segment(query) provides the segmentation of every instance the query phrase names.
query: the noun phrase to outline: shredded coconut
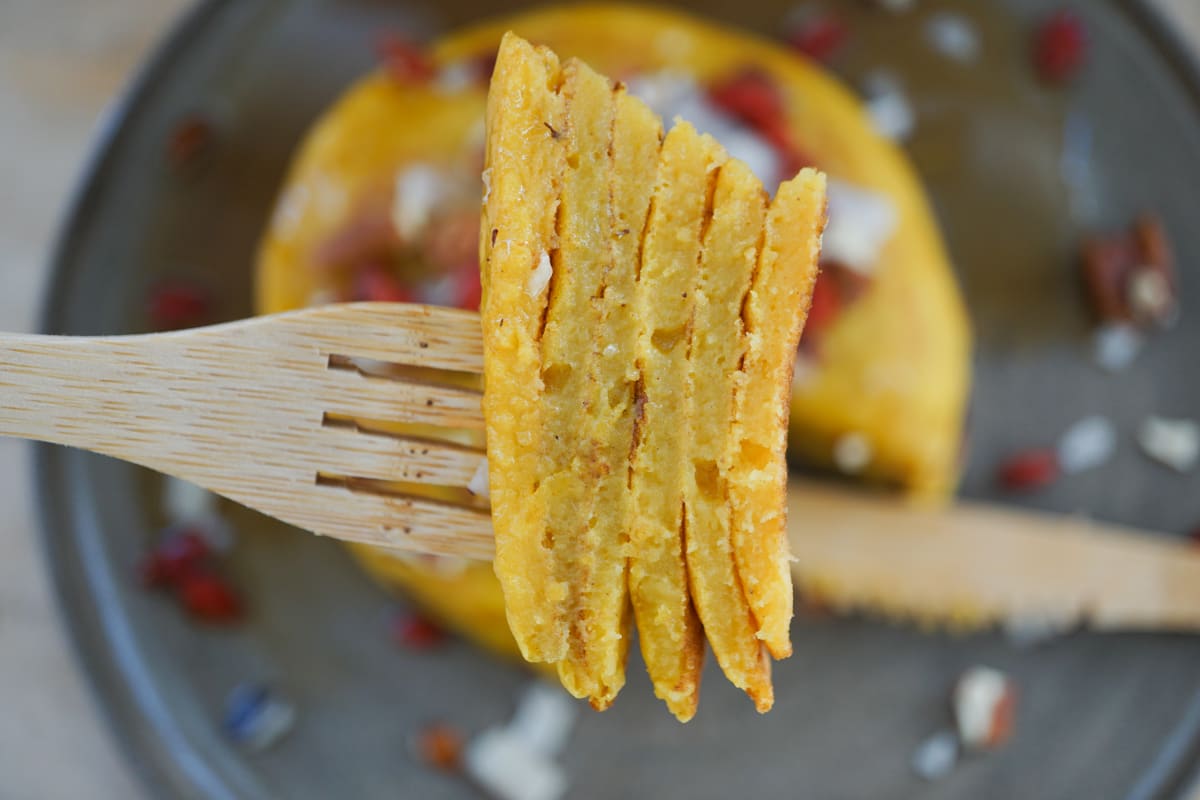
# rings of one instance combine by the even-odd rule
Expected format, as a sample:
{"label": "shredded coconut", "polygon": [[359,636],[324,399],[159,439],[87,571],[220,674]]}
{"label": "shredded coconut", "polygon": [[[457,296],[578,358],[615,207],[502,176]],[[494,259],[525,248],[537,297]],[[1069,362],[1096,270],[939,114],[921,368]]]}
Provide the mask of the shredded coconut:
{"label": "shredded coconut", "polygon": [[479,464],[467,486],[468,491],[477,496],[488,498],[490,495],[488,468],[488,459],[484,457]]}
{"label": "shredded coconut", "polygon": [[940,12],[931,16],[925,23],[925,31],[926,37],[932,47],[941,54],[955,61],[966,63],[975,61],[979,57],[980,45],[978,34],[973,24],[964,16],[950,12]]}
{"label": "shredded coconut", "polygon": [[1089,416],[1078,421],[1069,427],[1060,438],[1058,446],[1058,463],[1064,473],[1075,474],[1099,467],[1108,461],[1115,451],[1117,442],[1117,432],[1112,422],[1103,416]]}
{"label": "shredded coconut", "polygon": [[1200,459],[1200,425],[1190,419],[1170,419],[1151,415],[1142,424],[1138,432],[1138,442],[1147,456],[1179,472],[1184,473],[1191,471]]}
{"label": "shredded coconut", "polygon": [[860,432],[854,432],[840,436],[835,442],[833,448],[833,459],[836,467],[845,474],[852,475],[861,473],[870,463],[873,457],[873,448],[868,438]]}
{"label": "shredded coconut", "polygon": [[527,286],[527,292],[530,297],[538,297],[545,291],[550,281],[553,271],[550,259],[548,253],[542,253],[540,257],[538,265],[530,275]]}
{"label": "shredded coconut", "polygon": [[433,212],[446,196],[447,188],[445,177],[436,167],[423,163],[415,163],[400,172],[396,177],[392,207],[392,222],[396,233],[402,241],[414,241],[426,226]]}
{"label": "shredded coconut", "polygon": [[464,765],[467,773],[497,800],[556,800],[565,794],[567,784],[564,772],[553,760],[537,752],[523,739],[506,728],[493,728],[484,731],[471,742],[466,751]]}
{"label": "shredded coconut", "polygon": [[822,254],[825,258],[865,275],[870,275],[878,262],[880,254],[892,237],[897,227],[898,213],[890,199],[883,194],[831,178],[828,182],[828,222],[824,234]]}
{"label": "shredded coconut", "polygon": [[482,200],[483,205],[487,203],[490,197],[491,187],[491,168],[486,168],[481,174],[482,181],[484,188],[484,192]]}
{"label": "shredded coconut", "polygon": [[691,76],[671,69],[634,76],[627,83],[628,92],[641,99],[663,120],[680,118],[688,120],[699,132],[709,134],[724,147],[730,156],[744,162],[766,187],[773,187],[780,179],[781,161],[777,150],[760,135],[711,103],[703,89]]}

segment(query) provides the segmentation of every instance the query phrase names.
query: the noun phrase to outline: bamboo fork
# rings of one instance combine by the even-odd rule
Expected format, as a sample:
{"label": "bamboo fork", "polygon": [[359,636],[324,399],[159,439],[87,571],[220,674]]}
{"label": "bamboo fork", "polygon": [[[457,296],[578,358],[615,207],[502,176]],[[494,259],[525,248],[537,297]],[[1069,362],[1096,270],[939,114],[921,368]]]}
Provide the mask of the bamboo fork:
{"label": "bamboo fork", "polygon": [[[482,350],[478,314],[458,310],[408,304],[358,303],[322,307],[179,332],[111,337],[0,335],[0,434],[83,448],[136,463],[189,481],[299,527],[336,538],[434,554],[490,559],[493,550],[487,504],[473,500],[465,488],[483,468],[481,392]],[[464,444],[463,432],[473,432],[475,444]]]}
{"label": "bamboo fork", "polygon": [[[323,307],[180,332],[96,338],[0,334],[0,433],[92,450],[169,473],[317,534],[404,550],[490,560],[494,549],[486,502],[467,491],[486,467],[479,377],[483,358],[478,315],[466,311],[407,304],[359,303]],[[951,627],[1017,618],[1045,622],[1056,628],[1086,622],[1102,628],[1200,630],[1200,551],[1152,534],[1069,517],[966,504],[935,510],[819,484],[793,482],[789,489],[789,529],[798,584],[840,607],[869,609]]]}

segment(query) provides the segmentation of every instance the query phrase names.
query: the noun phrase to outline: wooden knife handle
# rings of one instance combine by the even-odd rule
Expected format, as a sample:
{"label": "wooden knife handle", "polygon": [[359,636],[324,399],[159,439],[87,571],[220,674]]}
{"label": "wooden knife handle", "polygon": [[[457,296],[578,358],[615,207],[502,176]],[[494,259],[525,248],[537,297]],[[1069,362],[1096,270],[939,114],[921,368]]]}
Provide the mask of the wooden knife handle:
{"label": "wooden knife handle", "polygon": [[839,608],[870,610],[927,624],[966,629],[1006,621],[1024,621],[1065,628],[1080,624],[1099,629],[1200,631],[1200,548],[1168,535],[1105,524],[1077,516],[1062,516],[967,502],[937,509],[818,483],[793,481],[789,489],[789,535],[795,560],[793,573],[799,588]]}

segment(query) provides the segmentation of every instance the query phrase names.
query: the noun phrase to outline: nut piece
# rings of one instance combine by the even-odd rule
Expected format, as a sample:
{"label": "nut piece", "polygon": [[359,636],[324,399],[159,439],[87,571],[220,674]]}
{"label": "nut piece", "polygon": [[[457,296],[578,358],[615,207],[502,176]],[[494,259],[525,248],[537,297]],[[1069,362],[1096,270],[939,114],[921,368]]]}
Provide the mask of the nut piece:
{"label": "nut piece", "polygon": [[974,750],[994,749],[1004,744],[1011,735],[1013,729],[1016,695],[1014,684],[1004,673],[988,667],[976,666],[965,671],[959,679],[955,687],[953,700],[955,717],[960,739],[966,748]]}

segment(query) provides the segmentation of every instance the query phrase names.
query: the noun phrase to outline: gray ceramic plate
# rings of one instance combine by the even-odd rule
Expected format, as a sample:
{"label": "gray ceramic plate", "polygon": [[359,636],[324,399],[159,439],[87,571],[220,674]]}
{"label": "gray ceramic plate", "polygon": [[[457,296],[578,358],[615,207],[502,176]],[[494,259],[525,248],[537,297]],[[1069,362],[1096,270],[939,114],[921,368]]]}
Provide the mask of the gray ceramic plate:
{"label": "gray ceramic plate", "polygon": [[[1029,76],[1024,28],[1040,4],[1034,0],[954,5],[982,31],[986,69],[949,67],[923,45],[921,21],[945,2],[925,0],[912,15],[893,17],[846,4],[861,36],[838,65],[852,80],[881,65],[897,72],[911,86],[922,121],[911,149],[940,211],[980,333],[966,495],[987,496],[992,466],[1003,451],[1046,440],[1085,412],[1110,414],[1124,436],[1120,459],[1030,500],[1039,505],[1178,532],[1200,520],[1196,479],[1170,475],[1143,462],[1128,439],[1144,413],[1193,414],[1200,403],[1194,344],[1200,336],[1200,314],[1190,313],[1119,379],[1101,373],[1085,358],[1087,324],[1069,259],[1079,224],[1120,223],[1142,207],[1161,210],[1186,268],[1200,261],[1200,234],[1192,223],[1200,201],[1200,109],[1196,74],[1159,24],[1137,4],[1086,3],[1095,57],[1082,84],[1067,92],[1042,91]],[[154,476],[122,463],[45,446],[36,452],[47,553],[73,635],[113,729],[150,787],[162,796],[215,798],[470,797],[471,789],[410,762],[404,741],[425,720],[442,717],[471,731],[506,718],[524,674],[458,642],[437,653],[404,652],[389,643],[385,620],[392,601],[362,576],[339,547],[234,510],[242,536],[229,565],[253,607],[247,625],[225,632],[193,628],[164,599],[138,589],[130,568],[160,525]],[[639,664],[631,664],[631,684],[611,712],[583,716],[566,755],[573,797],[1060,798],[1179,797],[1200,763],[1200,637],[1070,635],[1034,649],[1015,648],[998,634],[954,639],[861,619],[797,621],[796,656],[777,667],[778,707],[762,719],[711,668],[697,720],[679,728],[653,699]],[[475,18],[483,4],[454,0],[418,5],[357,0],[204,3],[181,24],[111,120],[61,239],[43,327],[59,334],[139,331],[146,288],[158,275],[183,275],[224,289],[220,317],[248,314],[253,250],[294,143],[338,91],[371,65],[371,33],[385,23],[425,35]],[[1016,738],[1000,754],[968,760],[941,783],[923,784],[908,769],[913,746],[947,722],[945,692],[959,670],[980,661],[1013,673],[1022,693]],[[292,735],[264,755],[245,755],[223,739],[216,724],[223,695],[245,679],[271,679],[299,704],[299,723]],[[192,111],[217,119],[222,134],[201,168],[185,178],[171,173],[161,154],[174,121]],[[1091,187],[1070,212],[1058,168],[1065,115],[1092,133],[1094,163]],[[791,0],[702,4],[712,16],[766,32],[777,30]],[[1200,275],[1182,275],[1185,309],[1200,309]]]}

